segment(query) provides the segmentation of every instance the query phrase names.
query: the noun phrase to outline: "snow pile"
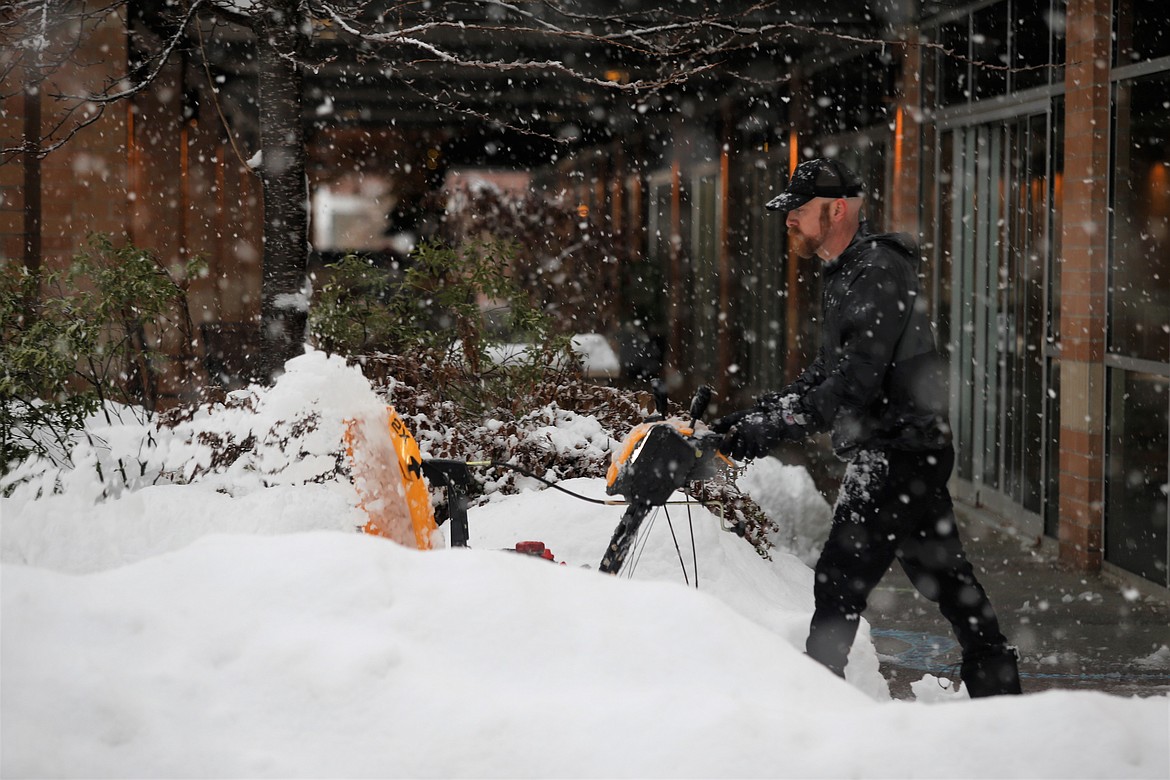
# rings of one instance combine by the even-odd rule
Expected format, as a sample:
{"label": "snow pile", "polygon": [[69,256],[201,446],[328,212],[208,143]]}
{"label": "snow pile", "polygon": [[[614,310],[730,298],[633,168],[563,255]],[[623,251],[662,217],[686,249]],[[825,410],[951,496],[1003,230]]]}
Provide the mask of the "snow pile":
{"label": "snow pile", "polygon": [[83,503],[162,483],[198,483],[236,495],[273,486],[323,482],[336,478],[344,450],[343,436],[346,420],[363,415],[380,414],[385,406],[358,369],[347,365],[342,358],[313,350],[286,364],[286,372],[271,390],[255,387],[231,393],[227,403],[200,408],[191,419],[169,426],[143,420],[131,409],[111,405],[88,421],[84,435],[77,434],[69,444],[71,451],[52,459],[30,459],[2,479],[0,489],[9,489],[18,504],[54,493],[70,496]]}
{"label": "snow pile", "polygon": [[[175,428],[165,464],[167,471],[185,468],[184,476],[209,485],[237,494],[262,488],[328,480],[337,474],[347,420],[383,415],[385,406],[357,367],[348,366],[342,358],[313,350],[286,363],[286,372],[270,391],[255,387],[235,394],[236,405],[231,408],[220,407],[203,411],[194,419]],[[255,442],[254,447],[222,469],[215,468],[210,442]]]}
{"label": "snow pile", "polygon": [[[723,600],[672,583],[623,581],[586,570],[489,550],[410,551],[372,536],[320,532],[272,538],[211,536],[177,552],[83,578],[30,567],[3,566],[3,772],[5,776],[300,777],[540,776],[1165,777],[1167,702],[1062,692],[934,707],[876,701],[830,675],[782,637],[731,610]],[[962,744],[995,745],[994,750],[963,750]],[[529,508],[558,509],[528,496]]]}
{"label": "snow pile", "polygon": [[764,458],[751,463],[737,483],[757,504],[777,526],[769,540],[780,549],[790,551],[809,566],[815,564],[820,549],[828,535],[833,510],[817,490],[812,478],[804,467],[786,465],[773,458]]}
{"label": "snow pile", "polygon": [[13,493],[3,500],[4,514],[0,545],[3,560],[81,573],[113,567],[172,550],[210,533],[282,533],[321,529],[350,530],[364,523],[353,486],[345,477],[343,434],[346,420],[359,415],[382,414],[384,406],[360,372],[339,358],[312,351],[287,363],[286,372],[273,388],[240,391],[225,405],[202,409],[191,419],[170,427],[143,422],[125,411],[109,418],[97,414],[60,464],[41,459],[24,464],[7,477]]}
{"label": "snow pile", "polygon": [[573,350],[582,360],[584,370],[587,376],[596,377],[616,377],[620,371],[620,362],[617,355],[604,335],[596,333],[575,334],[571,340]]}
{"label": "snow pile", "polygon": [[[1170,710],[1165,699],[1127,699],[1080,691],[975,701],[941,691],[931,699],[951,706],[890,702],[864,622],[843,683],[802,653],[811,602],[811,571],[794,556],[777,549],[767,562],[703,508],[674,506],[647,520],[648,534],[635,553],[635,582],[594,571],[623,507],[598,505],[549,489],[500,498],[470,512],[471,547],[422,553],[352,531],[362,520],[352,485],[313,456],[329,457],[344,419],[382,402],[339,363],[312,353],[296,361],[272,391],[256,391],[249,408],[210,412],[164,448],[172,458],[199,457],[199,433],[267,438],[275,422],[298,418],[307,422],[241,467],[209,465],[191,484],[136,485],[118,495],[79,483],[97,472],[78,468],[65,494],[0,498],[0,678],[0,774],[7,777],[178,776],[222,777],[625,776],[1165,777],[1170,771]],[[763,462],[746,478],[800,528],[827,509],[799,474]],[[553,448],[597,447],[601,435],[586,418],[560,413],[549,418],[548,440]],[[543,540],[562,565],[499,550],[526,539]],[[563,486],[592,499],[605,496],[601,479],[576,479]],[[136,434],[106,431],[106,447],[124,447]]]}
{"label": "snow pile", "polygon": [[1159,649],[1147,656],[1136,660],[1135,664],[1140,667],[1152,670],[1170,669],[1170,646],[1162,645]]}
{"label": "snow pile", "polygon": [[88,505],[72,495],[51,496],[19,506],[9,499],[0,499],[4,514],[0,526],[0,559],[5,564],[23,564],[79,574],[103,571],[182,548],[203,537],[215,534],[249,534],[272,535],[325,529],[351,531],[366,523],[366,516],[355,505],[352,488],[336,485],[283,486],[235,497],[201,485],[161,485],[142,489],[102,503]]}
{"label": "snow pile", "polygon": [[940,678],[934,675],[927,673],[918,681],[911,683],[911,688],[917,702],[929,704],[934,703],[959,701],[969,699],[962,690],[956,690],[954,682],[947,678]]}

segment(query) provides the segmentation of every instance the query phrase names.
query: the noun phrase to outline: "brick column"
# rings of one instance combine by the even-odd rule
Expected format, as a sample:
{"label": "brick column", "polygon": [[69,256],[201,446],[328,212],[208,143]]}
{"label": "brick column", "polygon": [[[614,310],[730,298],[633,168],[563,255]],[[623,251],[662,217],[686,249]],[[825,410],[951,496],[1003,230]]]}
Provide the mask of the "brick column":
{"label": "brick column", "polygon": [[1064,181],[1063,212],[1060,331],[1061,354],[1059,554],[1062,564],[1081,570],[1094,571],[1101,568],[1104,494],[1105,370],[1108,264],[1108,208],[1110,100],[1109,65],[1111,58],[1111,0],[1071,0],[1068,7]]}
{"label": "brick column", "polygon": [[901,47],[901,67],[895,94],[894,134],[892,139],[893,163],[889,211],[885,230],[906,232],[922,241],[920,207],[922,200],[921,184],[922,130],[922,54],[920,33],[915,28],[903,28],[898,36],[908,44]]}

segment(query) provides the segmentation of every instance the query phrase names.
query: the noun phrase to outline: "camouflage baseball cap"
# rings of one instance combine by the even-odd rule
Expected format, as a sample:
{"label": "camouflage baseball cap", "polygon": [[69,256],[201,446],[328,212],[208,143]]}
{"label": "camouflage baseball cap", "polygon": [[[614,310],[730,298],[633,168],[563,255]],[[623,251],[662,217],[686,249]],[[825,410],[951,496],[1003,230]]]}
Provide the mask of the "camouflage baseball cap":
{"label": "camouflage baseball cap", "polygon": [[839,161],[831,159],[820,158],[806,161],[797,166],[785,191],[765,205],[767,209],[785,212],[797,208],[815,197],[838,198],[847,198],[861,195],[863,191],[863,184],[852,171]]}

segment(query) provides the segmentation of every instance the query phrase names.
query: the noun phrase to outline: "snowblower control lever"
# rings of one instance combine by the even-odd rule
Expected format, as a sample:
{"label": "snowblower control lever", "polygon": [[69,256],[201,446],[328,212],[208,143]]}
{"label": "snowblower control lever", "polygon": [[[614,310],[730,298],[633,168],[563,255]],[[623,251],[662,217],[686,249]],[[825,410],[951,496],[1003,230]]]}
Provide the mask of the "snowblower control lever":
{"label": "snowblower control lever", "polygon": [[701,385],[693,396],[689,411],[691,419],[690,425],[693,430],[697,422],[701,420],[710,402],[712,394],[712,388],[708,385]]}

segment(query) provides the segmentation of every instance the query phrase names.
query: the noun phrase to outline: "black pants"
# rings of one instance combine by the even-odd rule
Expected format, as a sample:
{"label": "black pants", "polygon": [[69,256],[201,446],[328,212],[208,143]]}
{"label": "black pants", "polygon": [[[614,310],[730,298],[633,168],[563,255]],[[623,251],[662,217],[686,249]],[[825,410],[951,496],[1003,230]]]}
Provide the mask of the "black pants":
{"label": "black pants", "polygon": [[991,604],[966,557],[958,533],[947,483],[955,460],[952,449],[923,452],[861,450],[849,464],[835,509],[832,528],[815,568],[815,609],[806,646],[808,654],[841,676],[868,597],[896,558],[919,593],[937,604],[943,616],[950,622],[963,654],[962,678],[972,696],[1020,692],[1014,650],[1008,647]]}

